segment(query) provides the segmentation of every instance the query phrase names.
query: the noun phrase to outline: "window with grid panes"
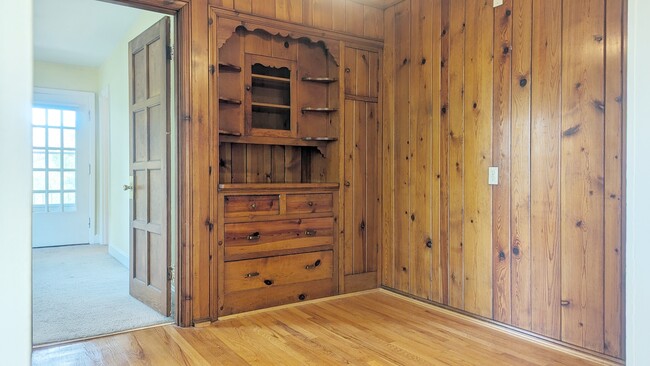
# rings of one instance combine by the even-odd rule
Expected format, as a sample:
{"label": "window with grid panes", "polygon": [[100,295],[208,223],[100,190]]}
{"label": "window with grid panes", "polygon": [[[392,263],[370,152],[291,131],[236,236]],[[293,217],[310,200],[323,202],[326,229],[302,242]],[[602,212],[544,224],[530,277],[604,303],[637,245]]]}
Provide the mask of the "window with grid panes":
{"label": "window with grid panes", "polygon": [[60,107],[36,106],[32,109],[33,154],[33,212],[71,212],[76,210],[76,141],[77,111]]}

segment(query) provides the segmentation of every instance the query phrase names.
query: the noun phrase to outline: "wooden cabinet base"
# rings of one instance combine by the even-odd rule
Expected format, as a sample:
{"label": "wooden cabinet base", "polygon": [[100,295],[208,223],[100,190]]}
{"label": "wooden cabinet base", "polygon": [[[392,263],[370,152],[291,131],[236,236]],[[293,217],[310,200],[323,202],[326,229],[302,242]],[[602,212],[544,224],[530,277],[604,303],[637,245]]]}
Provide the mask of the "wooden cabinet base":
{"label": "wooden cabinet base", "polygon": [[282,286],[257,289],[226,294],[224,300],[224,305],[221,312],[221,316],[229,315],[253,310],[320,298],[333,295],[335,290],[332,279],[324,279],[322,280],[312,281]]}

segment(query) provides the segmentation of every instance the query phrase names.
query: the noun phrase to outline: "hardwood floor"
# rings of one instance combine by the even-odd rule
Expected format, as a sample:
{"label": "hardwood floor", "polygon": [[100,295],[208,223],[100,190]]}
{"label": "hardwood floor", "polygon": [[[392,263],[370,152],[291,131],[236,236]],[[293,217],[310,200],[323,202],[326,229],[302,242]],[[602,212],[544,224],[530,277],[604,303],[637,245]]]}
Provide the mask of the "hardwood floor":
{"label": "hardwood floor", "polygon": [[489,326],[479,326],[477,321],[381,290],[373,290],[368,292],[227,317],[207,327],[187,328],[164,326],[75,343],[34,350],[33,365],[333,365],[340,364],[371,365],[593,365],[604,364],[595,359],[585,359],[542,344],[517,337]]}

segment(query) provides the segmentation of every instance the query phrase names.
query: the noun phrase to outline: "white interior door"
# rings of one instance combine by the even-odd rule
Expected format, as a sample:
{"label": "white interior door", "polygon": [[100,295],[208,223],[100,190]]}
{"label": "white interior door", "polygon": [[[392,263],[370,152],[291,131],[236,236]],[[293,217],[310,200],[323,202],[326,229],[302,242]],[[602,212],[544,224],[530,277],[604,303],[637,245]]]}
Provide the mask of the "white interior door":
{"label": "white interior door", "polygon": [[34,102],[32,118],[33,174],[33,205],[32,246],[40,247],[89,243],[91,232],[91,189],[90,185],[92,169],[91,158],[94,115],[94,93],[76,92],[42,89],[36,89],[34,95]]}

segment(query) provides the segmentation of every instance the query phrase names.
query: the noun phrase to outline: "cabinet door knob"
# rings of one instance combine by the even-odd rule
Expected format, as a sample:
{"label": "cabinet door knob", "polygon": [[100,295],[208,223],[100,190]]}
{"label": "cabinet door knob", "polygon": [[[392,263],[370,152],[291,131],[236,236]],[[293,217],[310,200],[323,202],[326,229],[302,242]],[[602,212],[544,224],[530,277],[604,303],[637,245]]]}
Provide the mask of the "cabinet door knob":
{"label": "cabinet door knob", "polygon": [[315,204],[311,201],[309,201],[308,200],[307,205],[311,207],[312,206]]}
{"label": "cabinet door knob", "polygon": [[568,306],[570,305],[570,301],[566,300],[562,300],[560,304],[562,305],[560,306]]}
{"label": "cabinet door knob", "polygon": [[257,206],[256,207],[256,203],[251,203],[250,205],[250,209],[255,210]]}
{"label": "cabinet door knob", "polygon": [[304,294],[300,294],[299,293],[298,298],[300,301],[304,301],[306,299],[306,295]]}
{"label": "cabinet door knob", "polygon": [[308,229],[306,230],[305,231],[305,236],[315,236],[317,232],[316,230]]}
{"label": "cabinet door knob", "polygon": [[350,187],[351,185],[352,184],[348,181],[347,181],[343,184],[347,187]]}
{"label": "cabinet door knob", "polygon": [[314,262],[316,263],[310,264],[305,266],[305,269],[310,270],[315,269],[315,268],[320,266],[321,264],[321,260],[319,259]]}
{"label": "cabinet door knob", "polygon": [[252,273],[248,273],[243,277],[248,278],[252,278],[256,277],[260,275],[259,272],[250,272]]}
{"label": "cabinet door knob", "polygon": [[268,279],[266,280],[264,280],[264,284],[268,286],[271,286],[273,283],[273,281]]}
{"label": "cabinet door knob", "polygon": [[259,240],[261,236],[259,232],[255,232],[247,236],[247,238],[251,241],[254,240]]}
{"label": "cabinet door knob", "polygon": [[428,248],[432,248],[432,246],[433,244],[431,239],[428,239],[426,242],[426,247]]}

